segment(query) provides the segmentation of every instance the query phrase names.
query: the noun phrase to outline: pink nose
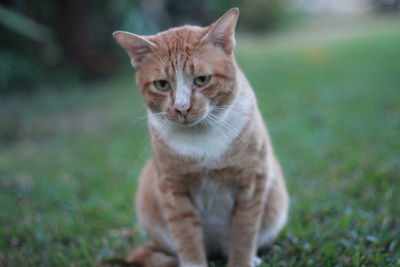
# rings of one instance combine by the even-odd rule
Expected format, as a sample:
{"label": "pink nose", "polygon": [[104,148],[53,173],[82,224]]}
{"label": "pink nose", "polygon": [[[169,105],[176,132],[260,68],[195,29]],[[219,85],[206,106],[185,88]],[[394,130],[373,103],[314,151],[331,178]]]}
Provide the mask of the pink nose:
{"label": "pink nose", "polygon": [[175,106],[175,111],[179,114],[185,117],[192,108],[192,106],[190,105],[184,105],[180,106]]}

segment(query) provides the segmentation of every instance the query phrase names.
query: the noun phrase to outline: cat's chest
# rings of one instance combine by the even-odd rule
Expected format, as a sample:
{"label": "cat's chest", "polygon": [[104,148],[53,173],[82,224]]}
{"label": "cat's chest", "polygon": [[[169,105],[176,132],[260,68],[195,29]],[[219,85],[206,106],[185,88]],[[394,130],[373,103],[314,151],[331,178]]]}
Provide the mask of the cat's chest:
{"label": "cat's chest", "polygon": [[214,163],[217,163],[223,154],[229,149],[233,139],[239,134],[239,130],[232,131],[228,133],[220,133],[217,128],[209,130],[206,134],[188,134],[180,132],[176,132],[166,139],[169,147],[182,156],[193,157],[202,161],[202,165],[206,166],[210,166]]}
{"label": "cat's chest", "polygon": [[202,177],[201,182],[190,190],[190,195],[194,205],[196,208],[202,224],[205,246],[207,253],[211,253],[214,251],[223,251],[223,253],[227,253],[228,249],[228,244],[232,214],[234,208],[237,191],[234,186],[216,181],[206,176]]}
{"label": "cat's chest", "polygon": [[194,204],[196,207],[202,219],[205,224],[214,224],[223,223],[227,220],[231,213],[234,207],[237,191],[235,187],[226,183],[222,183],[208,177],[209,176],[204,176],[201,180],[200,184],[190,190],[190,195]]}

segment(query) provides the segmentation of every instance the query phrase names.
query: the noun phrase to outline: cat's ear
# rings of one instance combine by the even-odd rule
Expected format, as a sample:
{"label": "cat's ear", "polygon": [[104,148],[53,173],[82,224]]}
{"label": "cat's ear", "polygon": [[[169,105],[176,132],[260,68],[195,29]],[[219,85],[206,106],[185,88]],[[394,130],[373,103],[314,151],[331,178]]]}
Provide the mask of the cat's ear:
{"label": "cat's ear", "polygon": [[131,63],[135,69],[139,69],[145,58],[154,52],[156,48],[155,44],[148,40],[147,40],[145,36],[141,36],[127,32],[121,31],[117,31],[113,33],[113,35],[116,41],[121,45],[131,58]]}
{"label": "cat's ear", "polygon": [[227,54],[231,55],[236,45],[235,36],[235,29],[237,21],[239,14],[239,8],[232,8],[226,12],[226,13],[210,26],[210,30],[206,36],[206,40],[213,43],[216,47],[217,46],[221,47]]}

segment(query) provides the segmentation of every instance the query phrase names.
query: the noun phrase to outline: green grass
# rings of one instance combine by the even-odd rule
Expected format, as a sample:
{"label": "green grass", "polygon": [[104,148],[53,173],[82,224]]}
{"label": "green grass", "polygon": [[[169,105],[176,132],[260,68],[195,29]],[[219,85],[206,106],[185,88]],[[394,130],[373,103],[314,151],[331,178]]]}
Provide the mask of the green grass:
{"label": "green grass", "polygon": [[[264,251],[265,266],[394,266],[400,263],[400,26],[382,32],[377,29],[361,37],[325,42],[318,42],[311,45],[271,45],[261,40],[239,42],[238,61],[255,89],[262,112],[268,123],[276,151],[283,165],[291,198],[290,218],[285,230],[271,249]],[[142,242],[143,238],[134,226],[135,220],[132,203],[136,180],[143,164],[150,155],[149,142],[145,121],[134,123],[135,119],[146,115],[131,74],[100,83],[68,88],[61,92],[47,92],[27,97],[2,99],[0,112],[0,266],[40,266],[94,265],[104,258],[123,256],[134,243]]]}

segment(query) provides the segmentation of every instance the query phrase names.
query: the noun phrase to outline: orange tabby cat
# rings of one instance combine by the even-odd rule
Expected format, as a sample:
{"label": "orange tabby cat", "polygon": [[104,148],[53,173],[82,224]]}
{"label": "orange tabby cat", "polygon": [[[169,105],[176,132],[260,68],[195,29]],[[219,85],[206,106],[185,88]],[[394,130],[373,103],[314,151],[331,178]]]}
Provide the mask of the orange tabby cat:
{"label": "orange tabby cat", "polygon": [[149,236],[150,244],[134,248],[127,260],[144,267],[206,267],[209,256],[220,255],[227,257],[229,267],[246,267],[255,266],[260,262],[256,255],[258,249],[269,244],[275,239],[286,222],[288,210],[288,197],[281,169],[273,151],[269,136],[259,111],[253,91],[244,75],[237,65],[233,53],[235,42],[234,33],[239,11],[236,7],[230,10],[209,27],[184,26],[170,29],[152,36],[141,36],[119,31],[114,33],[115,40],[128,52],[132,64],[137,70],[137,85],[148,109],[153,155],[142,172],[136,197],[136,209],[141,226]]}

